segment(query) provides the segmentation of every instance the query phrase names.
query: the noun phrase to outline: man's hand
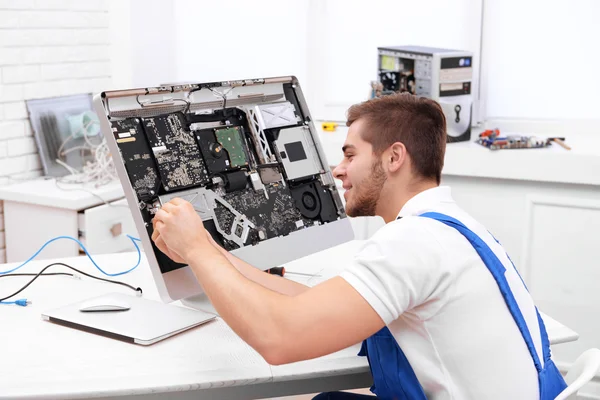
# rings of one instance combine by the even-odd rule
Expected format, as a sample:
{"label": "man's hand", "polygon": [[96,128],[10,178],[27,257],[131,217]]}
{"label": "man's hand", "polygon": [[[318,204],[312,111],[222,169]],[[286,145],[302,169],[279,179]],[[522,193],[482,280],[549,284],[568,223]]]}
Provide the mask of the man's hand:
{"label": "man's hand", "polygon": [[[184,264],[187,262],[183,258],[169,249],[160,235],[158,230],[155,229],[152,234],[152,239],[159,250],[169,257],[172,260],[178,263]],[[154,226],[154,220],[153,223]]]}
{"label": "man's hand", "polygon": [[[170,250],[164,241],[160,234],[158,230],[154,229],[151,238],[155,243],[158,249],[166,255],[172,260],[178,263],[184,264],[187,262],[183,258],[173,251]],[[219,246],[208,231],[206,231],[206,234],[210,243],[219,250]],[[153,219],[153,226],[155,226],[155,222]]]}
{"label": "man's hand", "polygon": [[190,203],[176,197],[162,206],[153,219],[154,232],[152,238],[159,249],[173,260],[182,263],[189,263],[192,254],[203,249],[216,251],[208,237],[209,235],[203,225],[202,221]]}

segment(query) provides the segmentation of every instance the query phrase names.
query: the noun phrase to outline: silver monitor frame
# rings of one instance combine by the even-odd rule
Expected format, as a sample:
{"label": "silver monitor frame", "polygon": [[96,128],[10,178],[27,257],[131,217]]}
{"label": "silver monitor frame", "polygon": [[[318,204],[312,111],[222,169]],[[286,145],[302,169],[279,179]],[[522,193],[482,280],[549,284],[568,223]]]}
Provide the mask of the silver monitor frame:
{"label": "silver monitor frame", "polygon": [[[309,129],[324,170],[320,178],[330,186],[337,207],[342,210],[341,218],[335,221],[293,232],[288,235],[265,240],[253,246],[243,247],[230,252],[259,269],[265,270],[355,239],[350,220],[343,211],[343,204],[334,182],[333,177],[317,132],[312,121],[303,93],[295,76],[219,82],[216,84],[232,88],[226,97],[238,100],[255,95],[257,85],[262,84],[265,90],[261,98],[264,104],[269,90],[285,83],[292,83],[299,104],[306,119],[304,123]],[[93,103],[100,120],[100,125],[114,159],[117,173],[120,180],[138,232],[154,280],[162,301],[170,302],[182,299],[192,299],[202,295],[203,291],[189,266],[163,273],[156,258],[138,203],[137,195],[133,188],[128,174],[120,156],[120,152],[109,121],[109,114],[119,107],[124,110],[144,111],[139,101],[139,96],[176,106],[183,103],[171,99],[188,99],[192,110],[196,103],[195,96],[200,90],[189,92],[195,88],[213,83],[198,83],[194,84],[177,84],[154,87],[102,92],[94,96]],[[211,104],[211,109],[219,109]],[[172,100],[164,102],[166,97]]]}

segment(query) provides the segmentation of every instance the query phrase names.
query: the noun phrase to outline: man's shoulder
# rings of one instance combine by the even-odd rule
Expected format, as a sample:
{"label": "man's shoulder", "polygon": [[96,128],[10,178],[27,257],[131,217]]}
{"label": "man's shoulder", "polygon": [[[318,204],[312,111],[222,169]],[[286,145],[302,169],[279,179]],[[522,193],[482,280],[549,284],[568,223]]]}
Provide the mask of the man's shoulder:
{"label": "man's shoulder", "polygon": [[415,235],[420,236],[432,236],[432,228],[435,230],[440,227],[440,223],[430,218],[417,215],[412,216],[407,216],[397,219],[386,224],[376,232],[373,238],[378,238],[383,239],[393,237],[397,238],[406,236],[411,237]]}
{"label": "man's shoulder", "polygon": [[408,249],[419,250],[423,249],[432,250],[439,247],[437,230],[442,226],[438,222],[428,218],[417,216],[407,216],[388,223],[382,227],[370,238],[368,242],[389,247],[393,249]]}

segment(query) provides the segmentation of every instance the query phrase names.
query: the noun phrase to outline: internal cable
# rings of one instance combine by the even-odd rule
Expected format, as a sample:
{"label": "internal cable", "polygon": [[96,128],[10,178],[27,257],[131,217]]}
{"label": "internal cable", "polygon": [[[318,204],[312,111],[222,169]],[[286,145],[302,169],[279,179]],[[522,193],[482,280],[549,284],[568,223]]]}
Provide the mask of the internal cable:
{"label": "internal cable", "polygon": [[228,90],[227,91],[222,93],[213,89],[209,87],[206,87],[217,97],[218,97],[222,98],[223,102],[223,108],[224,110],[226,109],[227,95],[235,88],[233,87],[232,87]]}
{"label": "internal cable", "polygon": [[[158,104],[164,103],[180,101],[185,103],[183,110],[182,110],[184,114],[187,114],[190,110],[191,106],[191,102],[182,98],[172,98],[169,100],[165,101],[151,102],[147,105],[143,103],[139,100],[140,95],[136,95],[136,100],[139,106],[142,108],[155,105],[160,105]],[[153,118],[170,115],[170,113],[166,113],[168,114],[160,114],[153,116]]]}

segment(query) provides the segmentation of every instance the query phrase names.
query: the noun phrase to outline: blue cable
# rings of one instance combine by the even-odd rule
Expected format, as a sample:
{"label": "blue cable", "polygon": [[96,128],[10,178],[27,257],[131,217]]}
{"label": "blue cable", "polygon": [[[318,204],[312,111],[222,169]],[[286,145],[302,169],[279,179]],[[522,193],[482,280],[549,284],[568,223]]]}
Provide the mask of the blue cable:
{"label": "blue cable", "polygon": [[14,304],[20,306],[25,307],[30,304],[31,304],[31,302],[25,299],[18,299],[20,300],[12,301],[0,301],[0,304],[8,304],[6,305]]}
{"label": "blue cable", "polygon": [[[13,272],[19,269],[28,263],[32,260],[49,244],[57,240],[62,239],[68,239],[74,241],[79,244],[93,264],[102,274],[112,277],[126,274],[132,271],[140,265],[141,259],[141,250],[136,242],[141,240],[132,236],[127,234],[126,236],[132,241],[138,253],[138,258],[137,262],[134,267],[122,272],[114,273],[107,273],[101,268],[97,264],[93,259],[85,247],[80,241],[72,237],[68,236],[59,236],[47,241],[37,252],[26,261],[20,265],[10,270],[6,271],[0,271],[0,275],[8,274]],[[20,305],[22,305],[18,303],[12,303]]]}

